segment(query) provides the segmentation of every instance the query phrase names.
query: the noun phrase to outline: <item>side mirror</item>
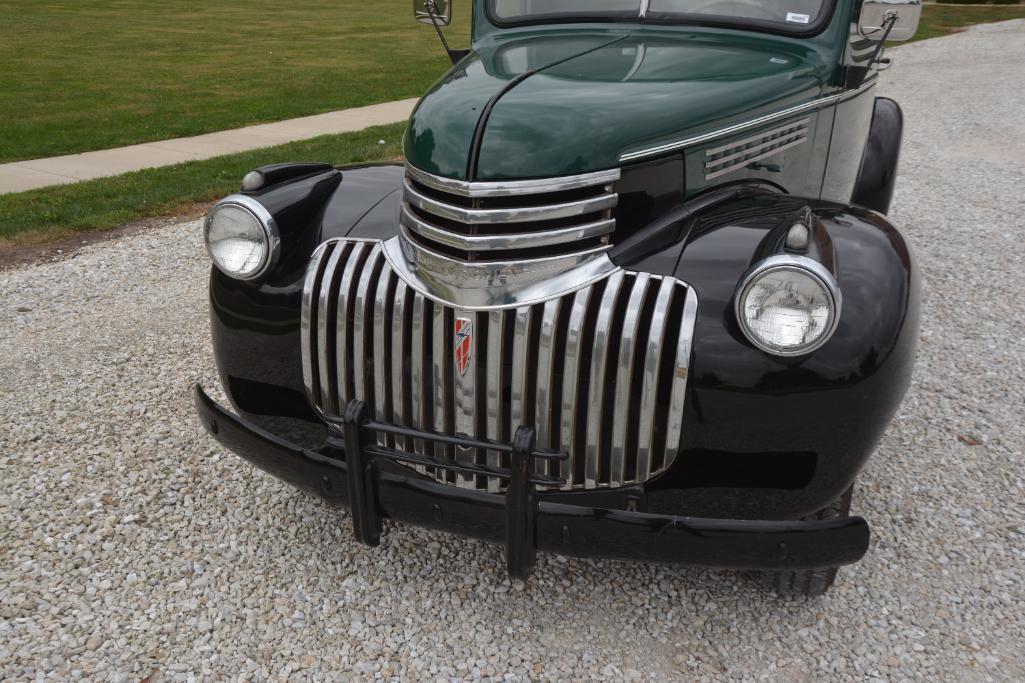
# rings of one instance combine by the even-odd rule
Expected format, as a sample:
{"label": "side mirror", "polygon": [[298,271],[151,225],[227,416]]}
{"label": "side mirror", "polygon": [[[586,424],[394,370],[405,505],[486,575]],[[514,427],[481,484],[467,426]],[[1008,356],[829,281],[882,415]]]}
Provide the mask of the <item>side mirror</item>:
{"label": "side mirror", "polygon": [[920,19],[922,8],[921,0],[864,0],[861,9],[858,23],[860,35],[870,39],[881,39],[888,26],[893,23],[885,40],[892,41],[905,41],[910,39],[914,36]]}
{"label": "side mirror", "polygon": [[446,26],[450,24],[452,15],[451,0],[413,0],[414,16],[417,21],[431,26],[435,23]]}

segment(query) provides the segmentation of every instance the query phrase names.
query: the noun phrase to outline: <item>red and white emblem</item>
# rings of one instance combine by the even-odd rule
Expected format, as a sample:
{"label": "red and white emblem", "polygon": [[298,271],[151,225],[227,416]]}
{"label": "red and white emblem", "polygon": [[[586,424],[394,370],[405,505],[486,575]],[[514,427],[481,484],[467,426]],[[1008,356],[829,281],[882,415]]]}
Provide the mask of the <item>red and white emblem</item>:
{"label": "red and white emblem", "polygon": [[465,375],[466,371],[470,365],[472,354],[472,320],[464,318],[455,318],[455,346],[454,350],[457,369],[461,375]]}

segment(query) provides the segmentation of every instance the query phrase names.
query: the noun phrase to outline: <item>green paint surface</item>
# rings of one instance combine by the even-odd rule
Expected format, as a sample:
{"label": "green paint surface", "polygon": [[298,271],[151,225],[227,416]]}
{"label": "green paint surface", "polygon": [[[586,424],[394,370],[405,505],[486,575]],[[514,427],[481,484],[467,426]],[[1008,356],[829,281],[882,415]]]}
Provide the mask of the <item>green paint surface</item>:
{"label": "green paint surface", "polygon": [[480,46],[451,70],[424,95],[410,119],[404,147],[407,160],[417,168],[451,178],[465,178],[470,150],[476,126],[487,104],[516,78],[529,71],[542,68],[596,48],[615,40],[618,36],[575,32],[567,35],[552,35],[547,33],[542,36],[487,43]]}
{"label": "green paint surface", "polygon": [[489,179],[568,175],[618,166],[620,155],[759,116],[814,99],[821,94],[828,71],[815,51],[795,43],[754,36],[638,30],[611,44],[572,59],[530,77],[499,100],[487,124],[480,158],[479,177]]}

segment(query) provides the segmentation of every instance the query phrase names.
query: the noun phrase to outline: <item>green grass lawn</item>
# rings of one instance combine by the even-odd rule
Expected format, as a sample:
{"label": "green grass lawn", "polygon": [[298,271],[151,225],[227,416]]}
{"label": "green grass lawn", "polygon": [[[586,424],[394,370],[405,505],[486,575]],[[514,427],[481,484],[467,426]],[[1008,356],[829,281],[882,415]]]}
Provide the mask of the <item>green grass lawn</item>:
{"label": "green grass lawn", "polygon": [[[222,0],[77,0],[70,2],[0,0],[0,162],[43,157],[197,134],[419,95],[448,66],[432,28],[414,22],[409,0],[306,0],[292,4],[259,0],[241,3]],[[1025,16],[1025,6],[986,6],[960,7],[927,5],[917,40],[944,34],[967,24]],[[463,0],[448,34],[454,47],[468,43],[470,0]]]}
{"label": "green grass lawn", "polygon": [[923,5],[923,13],[914,41],[937,37],[955,32],[973,24],[987,23],[1019,18],[1025,18],[1025,5],[1011,5],[993,6],[982,5],[964,6],[937,5]]}
{"label": "green grass lawn", "polygon": [[[76,0],[72,1],[0,0],[0,162],[58,155],[202,133],[420,95],[449,65],[433,28],[414,22],[410,0],[304,0],[288,3],[266,0],[231,2],[223,0]],[[454,48],[468,45],[470,1],[456,2],[457,15],[446,33]]]}
{"label": "green grass lawn", "polygon": [[258,166],[285,161],[322,161],[336,164],[400,158],[403,123],[370,128],[359,132],[325,136],[264,149],[66,185],[0,196],[0,251],[6,245],[39,243],[68,236],[81,231],[109,229],[134,220],[171,215],[187,206],[211,201],[238,190],[244,174]]}

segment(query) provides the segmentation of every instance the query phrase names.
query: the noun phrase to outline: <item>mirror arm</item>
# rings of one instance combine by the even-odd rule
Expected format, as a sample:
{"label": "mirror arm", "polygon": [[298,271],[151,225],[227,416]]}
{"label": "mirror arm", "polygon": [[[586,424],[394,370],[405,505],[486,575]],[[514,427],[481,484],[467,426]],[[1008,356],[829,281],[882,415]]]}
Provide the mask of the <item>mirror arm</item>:
{"label": "mirror arm", "polygon": [[884,32],[878,43],[874,52],[868,64],[870,66],[881,61],[880,57],[886,41],[891,31],[897,22],[898,16],[896,10],[891,10],[885,21]]}
{"label": "mirror arm", "polygon": [[436,18],[434,0],[425,0],[424,6],[450,60],[454,64],[466,54],[462,51],[454,51],[450,49]]}
{"label": "mirror arm", "polygon": [[891,31],[896,24],[898,17],[896,12],[892,12],[885,20],[884,31],[882,36],[876,45],[871,57],[867,62],[865,66],[848,66],[844,85],[848,88],[857,88],[866,80],[872,66],[880,63],[887,62],[887,69],[889,60],[885,60],[880,57],[886,41]]}

